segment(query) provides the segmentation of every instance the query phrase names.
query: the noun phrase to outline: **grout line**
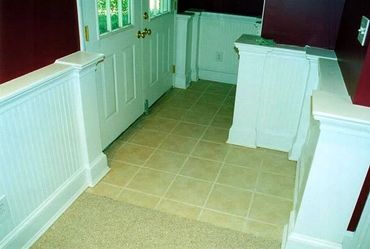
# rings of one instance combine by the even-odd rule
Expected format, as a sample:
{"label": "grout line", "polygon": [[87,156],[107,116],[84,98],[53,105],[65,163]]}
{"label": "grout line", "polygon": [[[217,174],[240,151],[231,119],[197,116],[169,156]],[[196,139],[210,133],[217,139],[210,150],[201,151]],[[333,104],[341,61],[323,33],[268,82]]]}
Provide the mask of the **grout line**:
{"label": "grout line", "polygon": [[[228,147],[224,157],[222,161],[192,155],[201,141],[205,141],[209,143],[220,144],[226,144],[224,143],[202,139],[207,131],[211,127],[220,128],[228,130],[231,128],[213,126],[212,124],[217,116],[228,117],[231,115],[223,115],[219,114],[220,110],[225,106],[230,106],[230,99],[234,90],[231,86],[226,95],[211,93],[206,92],[213,86],[211,82],[201,91],[192,91],[197,93],[198,97],[193,99],[193,104],[186,108],[176,108],[176,101],[171,106],[171,101],[175,100],[182,93],[187,93],[184,91],[176,91],[173,96],[160,100],[152,106],[153,110],[153,114],[150,118],[158,119],[173,120],[177,122],[175,126],[167,132],[159,130],[147,128],[143,125],[140,128],[140,125],[147,117],[140,117],[134,124],[137,130],[133,127],[134,131],[127,139],[118,141],[121,143],[113,154],[113,158],[109,158],[109,161],[124,163],[138,168],[136,171],[123,187],[104,182],[104,183],[122,189],[117,196],[121,195],[124,190],[127,190],[152,196],[159,198],[159,200],[154,208],[158,210],[159,205],[165,200],[171,201],[185,205],[195,207],[201,209],[196,219],[199,220],[204,211],[207,210],[235,217],[244,219],[245,223],[243,228],[245,228],[247,221],[252,221],[276,227],[281,227],[281,225],[258,220],[249,217],[256,194],[260,194],[268,197],[272,197],[291,202],[293,200],[282,197],[257,191],[257,187],[260,180],[260,177],[263,172],[295,178],[291,176],[263,170],[262,167],[265,160],[261,160],[258,169],[232,164],[232,166],[248,169],[256,171],[257,175],[255,187],[251,189],[246,189],[217,182],[223,169],[227,166],[226,159],[231,152],[232,146]],[[240,216],[206,207],[210,197],[215,188],[216,184],[245,191],[251,192],[252,194],[247,214],[244,216]],[[170,198],[166,198],[166,196],[178,177],[182,177],[194,180],[210,183],[212,184],[207,196],[202,206],[199,206],[176,200]],[[223,96],[222,102],[218,106],[217,110],[211,116],[210,121],[206,124],[201,124],[185,120],[159,116],[158,113],[164,108],[170,107],[183,112],[182,118],[188,113],[193,112],[196,105],[212,105],[213,100],[205,102],[205,101],[200,102],[205,95]],[[129,188],[129,185],[142,169],[146,169],[168,174],[173,175],[174,177],[164,193],[160,196]],[[182,175],[181,172],[190,158],[191,157],[222,163],[213,181],[210,181],[190,176]],[[153,156],[158,151],[168,152],[186,156],[186,158],[176,173],[148,167],[147,163]],[[117,151],[128,144],[132,144],[149,148],[153,150],[149,157],[141,165],[113,159]],[[170,135],[174,135],[193,139],[197,140],[190,153],[180,153],[159,148]],[[137,131],[142,129],[159,132],[166,134],[163,140],[154,148],[149,146],[138,144],[132,141],[135,136]],[[179,126],[181,122],[185,123],[198,125],[205,128],[200,137],[196,138],[175,134],[173,134],[174,130]],[[270,154],[274,156],[280,157],[280,155]],[[269,151],[263,151],[267,155]],[[217,103],[221,100],[215,100]],[[187,97],[185,95],[180,98]]]}
{"label": "grout line", "polygon": [[[201,217],[204,212],[205,209],[211,195],[214,189],[220,175],[223,168],[224,168],[226,160],[231,150],[231,147],[229,147],[225,155],[222,163],[220,168],[219,169],[215,179],[212,184],[209,192],[204,202],[201,210],[199,214],[198,215],[197,220],[200,220]],[[210,123],[211,124],[215,118],[217,114],[217,113],[221,108],[221,106],[225,103],[226,99],[226,97],[225,97],[221,105]],[[209,125],[208,129],[211,125]],[[229,93],[231,90],[230,88]]]}
{"label": "grout line", "polygon": [[[187,162],[188,162],[190,158],[192,153],[195,149],[201,140],[201,138],[205,133],[207,131],[207,127],[203,132],[202,134],[195,144],[192,149],[187,155],[187,157],[184,162],[180,168],[172,181],[169,185],[166,190],[162,196],[160,200],[157,204],[154,209],[158,209],[159,206],[165,197],[168,193],[170,189],[176,180],[178,178],[179,174],[185,166]],[[199,98],[199,99],[203,96],[205,91],[203,92],[202,92]],[[190,110],[186,111],[189,112],[189,111]]]}

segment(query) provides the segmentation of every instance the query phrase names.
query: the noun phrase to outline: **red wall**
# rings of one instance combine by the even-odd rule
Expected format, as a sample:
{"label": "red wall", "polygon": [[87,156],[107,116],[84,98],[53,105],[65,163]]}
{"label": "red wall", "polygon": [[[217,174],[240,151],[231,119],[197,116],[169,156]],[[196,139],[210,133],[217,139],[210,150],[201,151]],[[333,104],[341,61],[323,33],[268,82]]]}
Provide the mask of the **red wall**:
{"label": "red wall", "polygon": [[370,46],[368,46],[367,53],[366,57],[362,66],[362,71],[360,77],[360,78],[354,99],[354,103],[356,104],[365,106],[370,107]]}
{"label": "red wall", "polygon": [[58,58],[79,50],[79,44],[78,21],[75,0],[24,0],[20,1],[10,0],[0,0],[0,83],[7,81],[42,67],[52,63]]}
{"label": "red wall", "polygon": [[[363,48],[357,40],[357,35],[362,15],[369,16],[370,14],[370,0],[347,0],[343,10],[342,19],[337,40],[336,51],[343,76],[350,94],[355,102],[359,104],[367,104],[369,107],[370,101],[370,87],[369,82],[370,76],[369,68],[370,70],[370,62],[368,57],[364,65],[369,41],[368,40]],[[361,81],[359,80],[361,75]],[[356,95],[356,89],[358,90]]]}
{"label": "red wall", "polygon": [[289,44],[303,46],[308,45],[318,47],[334,49],[336,41],[338,28],[339,28],[341,14],[345,0],[265,0],[265,9],[262,36],[266,38],[274,39],[277,43]]}
{"label": "red wall", "polygon": [[190,9],[200,9],[205,11],[214,12],[226,13],[233,14],[251,16],[262,16],[263,0],[178,0],[178,11],[181,12]]}

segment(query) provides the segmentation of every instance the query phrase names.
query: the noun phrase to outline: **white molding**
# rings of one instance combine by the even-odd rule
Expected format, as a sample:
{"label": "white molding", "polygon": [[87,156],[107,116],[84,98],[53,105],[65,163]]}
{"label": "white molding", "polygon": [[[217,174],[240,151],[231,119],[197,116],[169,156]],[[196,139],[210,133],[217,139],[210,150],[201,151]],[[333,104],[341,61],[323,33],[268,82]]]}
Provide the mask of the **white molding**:
{"label": "white molding", "polygon": [[88,182],[89,186],[92,187],[96,185],[110,170],[110,169],[111,168],[107,167],[108,163],[106,155],[102,152],[99,156],[86,167]]}
{"label": "white molding", "polygon": [[256,17],[244,16],[228,14],[217,13],[211,12],[201,12],[201,18],[204,19],[204,18],[212,20],[225,20],[237,23],[244,22],[254,22],[261,21],[261,18]]}
{"label": "white molding", "polygon": [[62,78],[71,73],[74,70],[70,66],[57,64],[52,64],[12,80],[4,83],[0,85],[0,107],[2,107],[9,101],[14,101],[15,98],[19,98],[27,94],[27,95],[38,90],[39,88],[44,87],[53,83],[58,79]]}
{"label": "white molding", "polygon": [[86,174],[84,169],[81,170],[71,177],[35,210],[3,240],[0,244],[0,248],[8,249],[21,248],[29,248],[64,212],[81,194],[87,188],[86,179]]}
{"label": "white molding", "polygon": [[287,244],[285,246],[286,249],[338,249],[342,249],[342,245],[338,243],[334,243],[329,241],[323,240],[308,236],[296,233],[292,233],[288,235],[289,239]]}
{"label": "white molding", "polygon": [[85,50],[84,31],[84,26],[82,10],[82,0],[76,0],[77,11],[78,17],[79,35],[80,46],[80,50],[83,51]]}
{"label": "white molding", "polygon": [[215,81],[229,84],[233,84],[235,85],[237,81],[237,74],[235,73],[230,73],[215,71],[200,68],[199,71],[199,78],[205,80]]}
{"label": "white molding", "polygon": [[228,138],[227,143],[232,144],[243,146],[251,148],[257,148],[256,141],[256,131],[254,130],[246,130],[245,128],[241,128],[237,127],[233,124],[230,130]]}

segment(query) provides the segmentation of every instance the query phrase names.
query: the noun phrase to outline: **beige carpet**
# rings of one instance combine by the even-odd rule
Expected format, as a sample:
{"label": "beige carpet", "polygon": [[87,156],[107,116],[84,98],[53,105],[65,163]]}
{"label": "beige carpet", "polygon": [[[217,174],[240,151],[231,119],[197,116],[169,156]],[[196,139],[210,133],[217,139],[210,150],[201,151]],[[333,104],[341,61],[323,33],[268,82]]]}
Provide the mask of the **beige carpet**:
{"label": "beige carpet", "polygon": [[216,227],[209,224],[190,220],[160,212],[131,205],[95,195],[84,193],[31,248],[70,249],[85,249],[105,248],[114,249],[118,248],[139,249],[150,249],[154,248],[167,249],[180,249],[184,248],[195,249],[235,249],[239,248],[252,249],[280,249],[280,243],[276,241],[267,240],[250,235],[226,229]]}

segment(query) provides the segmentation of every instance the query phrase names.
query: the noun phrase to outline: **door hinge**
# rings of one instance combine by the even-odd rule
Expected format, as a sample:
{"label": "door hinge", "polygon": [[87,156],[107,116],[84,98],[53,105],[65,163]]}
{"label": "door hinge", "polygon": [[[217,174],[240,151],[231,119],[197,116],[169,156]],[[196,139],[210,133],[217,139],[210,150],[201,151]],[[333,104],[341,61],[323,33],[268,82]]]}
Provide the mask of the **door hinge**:
{"label": "door hinge", "polygon": [[175,74],[176,72],[176,65],[172,65],[172,73]]}
{"label": "door hinge", "polygon": [[85,41],[88,42],[89,40],[89,26],[84,26],[84,31]]}

